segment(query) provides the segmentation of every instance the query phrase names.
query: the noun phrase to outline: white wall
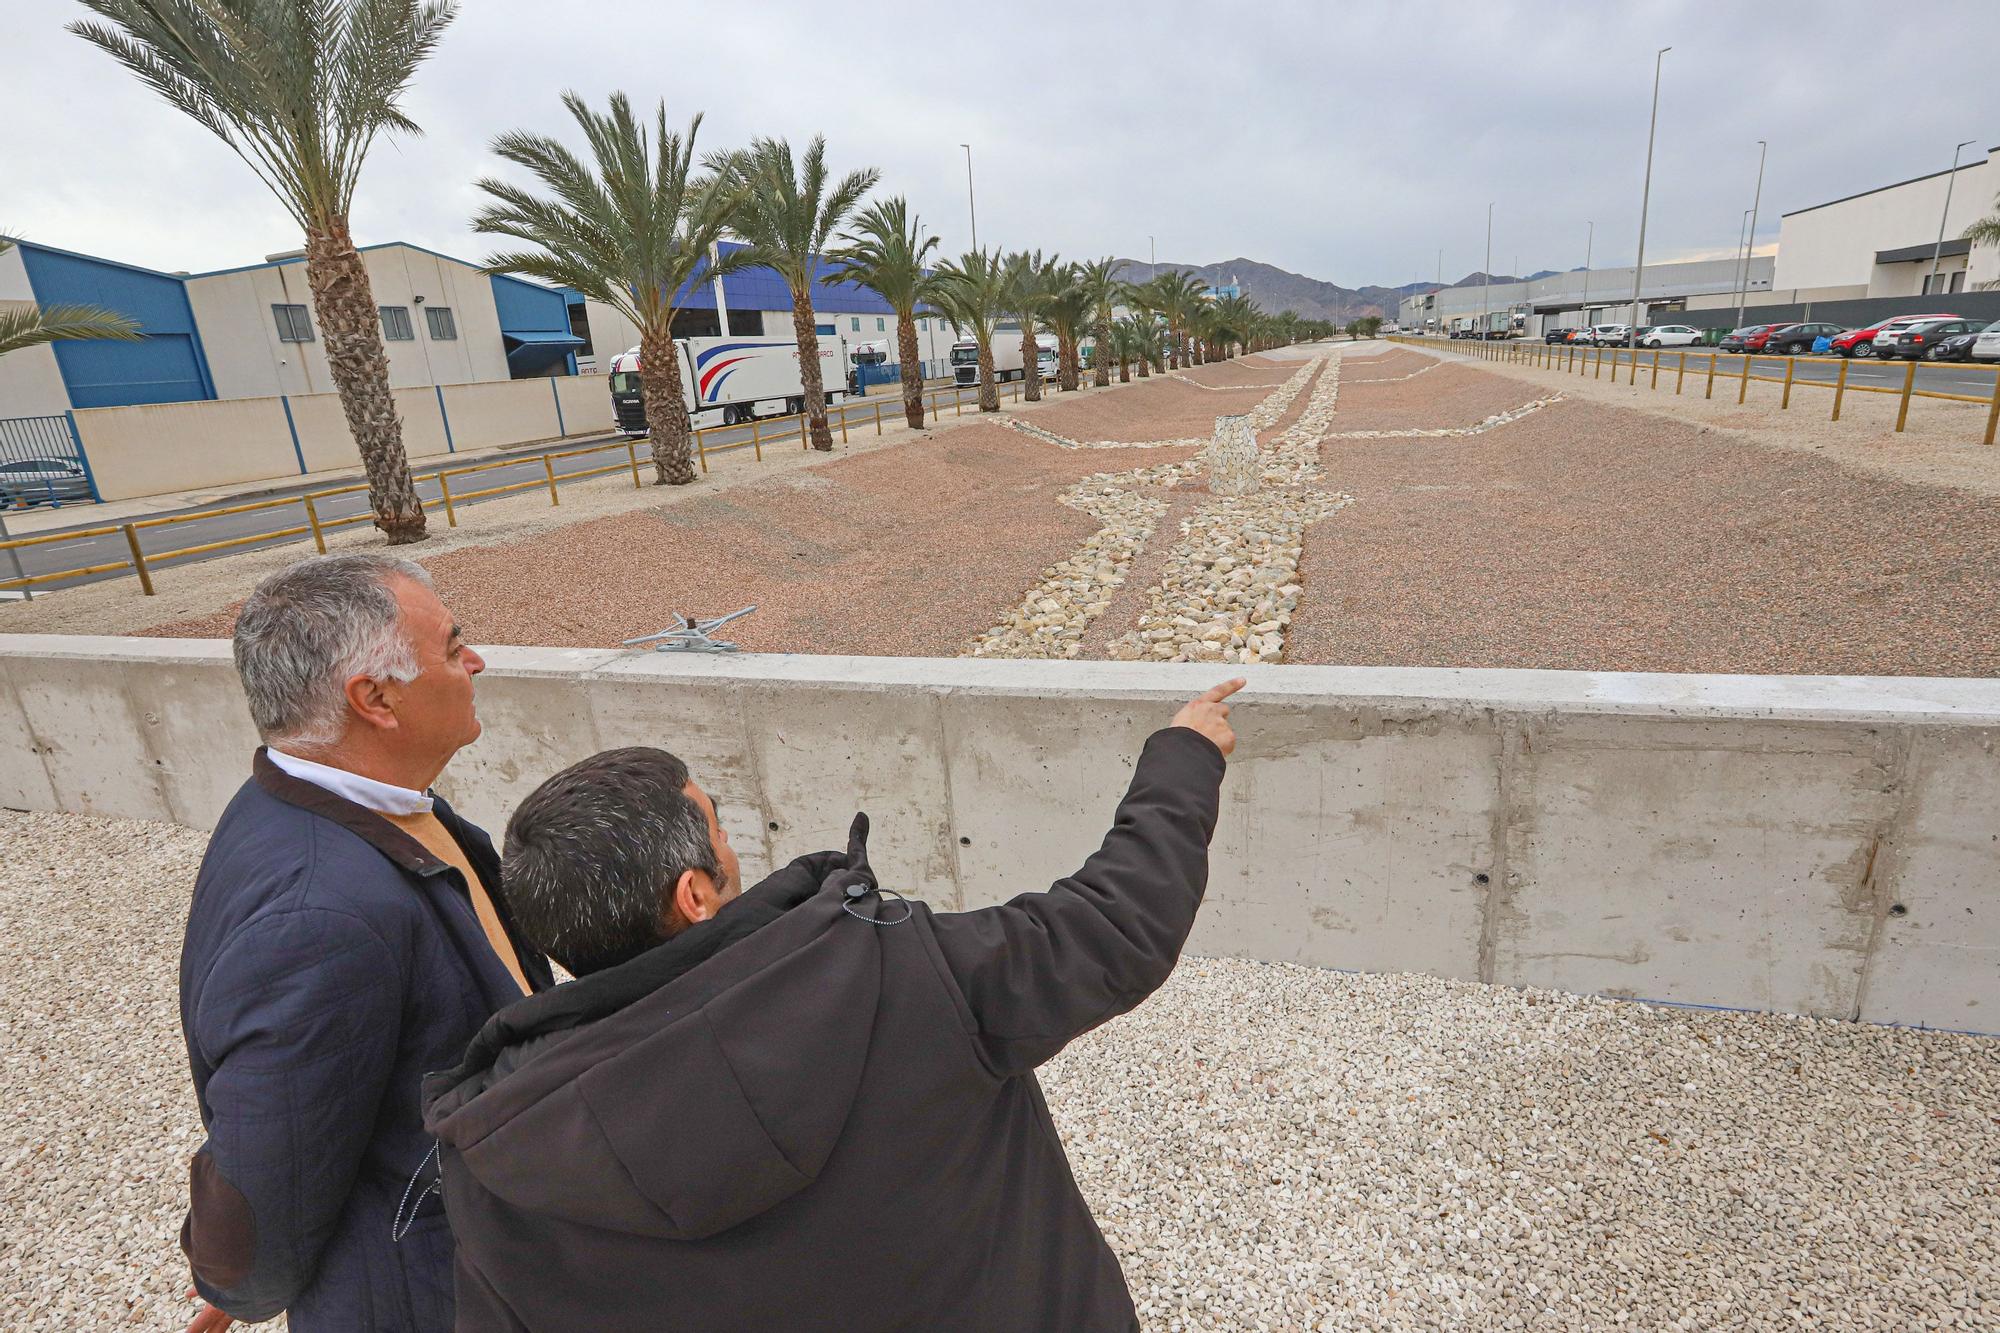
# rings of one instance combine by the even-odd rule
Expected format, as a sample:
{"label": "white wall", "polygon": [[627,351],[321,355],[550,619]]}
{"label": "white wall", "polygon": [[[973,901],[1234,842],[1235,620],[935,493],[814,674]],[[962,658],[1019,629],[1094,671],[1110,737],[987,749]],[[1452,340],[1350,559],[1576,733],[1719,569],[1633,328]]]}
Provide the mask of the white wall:
{"label": "white wall", "polygon": [[[2000,1027],[2000,856],[1991,813],[2000,799],[2000,681],[1251,666],[1233,718],[1241,743],[1225,784],[1207,895],[1190,950],[1360,970],[1392,970],[1631,997],[1996,1032]],[[439,787],[462,812],[492,830],[549,774],[604,747],[652,742],[677,752],[711,793],[750,876],[806,851],[841,846],[856,809],[872,816],[871,858],[886,885],[949,909],[984,907],[1070,872],[1099,843],[1146,735],[1219,673],[1197,665],[745,656],[706,658],[599,650],[492,648],[478,689],[484,736],[455,760]],[[254,742],[225,642],[24,636],[0,638],[0,806],[211,823],[245,774]]]}
{"label": "white wall", "polygon": [[[510,375],[489,277],[476,267],[399,244],[362,250],[376,306],[402,306],[409,312],[414,340],[385,342],[394,388],[508,379]],[[312,309],[313,342],[280,342],[271,305],[312,303],[302,260],[190,278],[186,284],[219,398],[331,392],[335,388],[327,365],[320,314]],[[458,337],[453,340],[432,339],[425,313],[427,305],[451,308]]]}
{"label": "white wall", "polygon": [[[1869,296],[1899,295],[1919,291],[1928,263],[1877,267],[1875,252],[1935,242],[1951,173],[1939,169],[1937,174],[1830,204],[1787,214],[1782,218],[1775,287],[1781,289],[1869,284]],[[2000,187],[2000,151],[1983,160],[1961,166],[1951,187],[1950,212],[1944,219],[1946,240],[1958,238],[1971,223],[1993,210]],[[2000,275],[2000,250],[1988,246],[1975,256],[1974,282]],[[1914,282],[1905,282],[1888,274],[1889,268],[1917,273]]]}
{"label": "white wall", "polygon": [[[0,357],[0,417],[59,415],[71,406],[52,347],[34,347]],[[11,248],[0,254],[0,309],[36,303],[19,248]]]}

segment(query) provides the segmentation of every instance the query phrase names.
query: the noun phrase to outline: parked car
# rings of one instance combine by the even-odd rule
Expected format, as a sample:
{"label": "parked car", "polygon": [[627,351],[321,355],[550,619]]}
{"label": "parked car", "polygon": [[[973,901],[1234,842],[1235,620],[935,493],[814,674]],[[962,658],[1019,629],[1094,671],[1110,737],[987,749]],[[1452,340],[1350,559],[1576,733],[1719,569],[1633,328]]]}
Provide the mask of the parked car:
{"label": "parked car", "polygon": [[1595,326],[1591,331],[1593,344],[1599,346],[1622,346],[1626,344],[1630,330],[1629,326],[1622,324],[1604,324]]}
{"label": "parked car", "polygon": [[1970,359],[1978,361],[2000,361],[2000,321],[1996,321],[1980,333],[1973,342],[1970,352]]}
{"label": "parked car", "polygon": [[1726,352],[1757,353],[1765,351],[1772,333],[1787,325],[1774,323],[1747,325],[1733,330],[1719,344],[1721,350]]}
{"label": "parked car", "polygon": [[1766,340],[1764,350],[1789,355],[1809,354],[1819,336],[1824,336],[1830,339],[1844,331],[1841,325],[1822,322],[1804,322],[1781,325],[1770,333]]}
{"label": "parked car", "polygon": [[1544,336],[1545,343],[1550,345],[1566,344],[1577,330],[1566,328],[1548,330]]}
{"label": "parked car", "polygon": [[1864,359],[1880,354],[1882,350],[1877,341],[1882,332],[1894,325],[1900,332],[1900,327],[1928,319],[1953,318],[1948,312],[1930,314],[1901,316],[1843,332],[1833,339],[1833,350],[1838,354]]}
{"label": "parked car", "polygon": [[1994,325],[1993,321],[1975,320],[1968,322],[1965,331],[1945,338],[1939,344],[1940,350],[1934,359],[1941,361],[1967,361],[1978,336]]}
{"label": "parked car", "polygon": [[1916,324],[1939,320],[1952,320],[1960,317],[1944,312],[1923,315],[1903,316],[1889,321],[1882,326],[1871,341],[1875,356],[1885,358],[1895,355],[1898,337]]}
{"label": "parked car", "polygon": [[88,502],[93,499],[88,473],[73,460],[55,458],[32,458],[23,460],[0,460],[0,509],[48,503],[52,504]]}
{"label": "parked car", "polygon": [[1701,332],[1687,325],[1668,325],[1654,327],[1645,331],[1641,338],[1642,345],[1652,347],[1685,346],[1693,345],[1701,341]]}
{"label": "parked car", "polygon": [[1971,328],[1971,322],[1961,318],[1922,321],[1908,326],[1899,332],[1887,355],[1903,359],[1916,359],[1939,360],[1945,339],[1966,333]]}

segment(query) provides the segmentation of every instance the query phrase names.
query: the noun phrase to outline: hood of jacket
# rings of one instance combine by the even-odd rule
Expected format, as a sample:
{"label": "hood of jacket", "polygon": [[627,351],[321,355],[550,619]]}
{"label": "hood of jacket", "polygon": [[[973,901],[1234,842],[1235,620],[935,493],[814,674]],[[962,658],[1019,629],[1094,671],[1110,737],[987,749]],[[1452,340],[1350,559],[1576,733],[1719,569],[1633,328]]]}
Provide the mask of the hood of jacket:
{"label": "hood of jacket", "polygon": [[683,1240],[712,1236],[760,1215],[812,1183],[841,1137],[867,1062],[880,990],[880,930],[908,909],[878,896],[865,853],[866,817],[857,815],[847,853],[803,857],[733,900],[711,919],[625,964],[521,1000],[495,1015],[472,1042],[461,1065],[424,1081],[425,1126],[485,1190],[514,1208],[626,1233]]}

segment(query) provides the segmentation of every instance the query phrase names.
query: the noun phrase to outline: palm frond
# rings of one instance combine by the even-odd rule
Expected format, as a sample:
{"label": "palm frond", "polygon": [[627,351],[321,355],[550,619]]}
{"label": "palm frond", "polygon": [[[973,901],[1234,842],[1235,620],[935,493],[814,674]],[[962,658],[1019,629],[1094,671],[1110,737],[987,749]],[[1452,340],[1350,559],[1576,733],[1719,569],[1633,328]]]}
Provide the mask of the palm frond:
{"label": "palm frond", "polygon": [[28,348],[66,340],[142,341],[144,336],[140,324],[124,315],[96,306],[68,304],[41,306],[25,304],[9,308],[0,305],[0,356]]}

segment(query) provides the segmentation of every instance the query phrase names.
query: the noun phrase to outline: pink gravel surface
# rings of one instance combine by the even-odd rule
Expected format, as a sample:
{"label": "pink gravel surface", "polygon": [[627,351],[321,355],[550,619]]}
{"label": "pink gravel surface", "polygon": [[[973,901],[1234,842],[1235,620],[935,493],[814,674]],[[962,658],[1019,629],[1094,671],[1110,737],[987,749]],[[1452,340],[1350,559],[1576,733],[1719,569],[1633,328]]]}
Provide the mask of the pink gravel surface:
{"label": "pink gravel surface", "polygon": [[[1124,455],[1060,449],[992,424],[977,424],[805,470],[685,505],[574,524],[513,545],[459,550],[424,563],[473,642],[602,647],[665,627],[675,612],[716,614],[754,603],[760,611],[730,627],[729,636],[752,651],[924,656],[951,655],[1005,614],[1051,565],[1097,529],[1097,520],[1058,502],[1061,489]],[[234,609],[156,628],[150,634],[220,638],[233,626]],[[1183,459],[1189,450],[1156,450],[1143,455],[1147,463]]]}
{"label": "pink gravel surface", "polygon": [[1559,392],[1560,386],[1538,389],[1514,380],[1453,365],[1440,365],[1436,369],[1405,379],[1379,383],[1351,382],[1343,372],[1341,391],[1332,426],[1332,431],[1452,428],[1474,425],[1490,415],[1514,409],[1535,398]]}
{"label": "pink gravel surface", "polygon": [[1435,358],[1416,353],[1398,350],[1378,357],[1343,357],[1343,384],[1375,382],[1398,379],[1411,374],[1434,362]]}
{"label": "pink gravel surface", "polygon": [[1159,379],[1139,389],[1115,393],[1091,392],[1058,396],[1022,419],[1073,440],[1141,442],[1210,435],[1214,416],[1247,412],[1274,391],[1266,386],[1227,392],[1208,391],[1171,379]]}
{"label": "pink gravel surface", "polygon": [[[1308,532],[1300,571],[1307,589],[1287,647],[1287,662],[1697,672],[1991,676],[2000,674],[2000,500],[1850,471],[1819,455],[1763,447],[1624,409],[1572,401],[1468,439],[1327,440],[1320,451],[1331,483],[1357,502]],[[1447,367],[1409,382],[1422,397],[1450,385],[1453,403],[1489,405],[1524,394],[1518,381],[1496,390],[1464,382],[1477,372]]]}

